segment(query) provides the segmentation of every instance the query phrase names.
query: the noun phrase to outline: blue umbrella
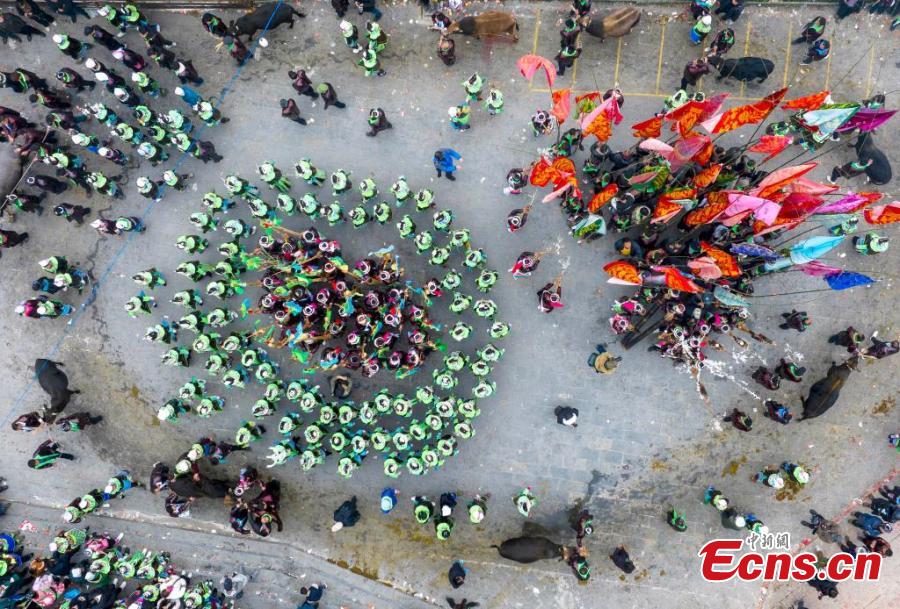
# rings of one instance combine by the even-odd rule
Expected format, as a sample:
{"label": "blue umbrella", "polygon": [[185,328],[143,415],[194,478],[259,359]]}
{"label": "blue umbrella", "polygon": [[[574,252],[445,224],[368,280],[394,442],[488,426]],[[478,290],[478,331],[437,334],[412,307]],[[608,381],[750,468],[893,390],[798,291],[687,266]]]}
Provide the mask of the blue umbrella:
{"label": "blue umbrella", "polygon": [[733,253],[753,257],[758,257],[768,261],[774,261],[779,257],[777,253],[771,249],[761,245],[750,243],[742,243],[738,244],[732,244],[729,250]]}
{"label": "blue umbrella", "polygon": [[805,240],[792,246],[790,250],[790,258],[796,264],[803,264],[818,259],[837,246],[844,240],[844,236],[817,236]]}
{"label": "blue umbrella", "polygon": [[875,280],[865,275],[854,272],[842,272],[826,276],[825,280],[831,289],[836,290],[842,290],[860,286],[866,286],[875,283]]}
{"label": "blue umbrella", "polygon": [[714,297],[723,304],[732,307],[749,307],[750,303],[738,294],[721,286],[716,286],[713,292]]}

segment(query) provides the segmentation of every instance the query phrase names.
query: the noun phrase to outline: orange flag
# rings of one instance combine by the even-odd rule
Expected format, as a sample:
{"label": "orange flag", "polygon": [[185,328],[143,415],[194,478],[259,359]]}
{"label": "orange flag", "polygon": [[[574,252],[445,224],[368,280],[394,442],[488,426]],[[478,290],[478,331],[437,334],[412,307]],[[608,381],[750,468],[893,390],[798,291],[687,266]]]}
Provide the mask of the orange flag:
{"label": "orange flag", "polygon": [[548,161],[542,157],[539,161],[534,164],[531,170],[529,180],[532,185],[542,187],[547,185],[558,173],[556,169],[552,167]]}
{"label": "orange flag", "polygon": [[740,275],[741,271],[733,256],[721,249],[715,247],[701,240],[701,247],[702,251],[714,260],[716,264],[722,272],[723,276],[730,277],[736,277]]}
{"label": "orange flag", "polygon": [[571,110],[571,89],[562,89],[552,92],[553,108],[549,111],[557,119],[560,124],[564,122],[569,117]]}
{"label": "orange flag", "polygon": [[808,111],[815,110],[822,106],[830,93],[828,90],[824,90],[824,91],[788,101],[781,106],[784,109]]}
{"label": "orange flag", "polygon": [[588,211],[591,213],[595,213],[613,198],[618,193],[618,187],[616,183],[609,184],[592,198],[588,205]]}
{"label": "orange flag", "polygon": [[612,134],[611,128],[612,126],[610,121],[604,112],[599,112],[597,115],[583,131],[583,136],[594,135],[600,140],[604,142],[608,141]]}
{"label": "orange flag", "polygon": [[684,223],[689,227],[695,227],[712,221],[724,212],[724,211],[730,204],[727,192],[718,191],[707,194],[707,204],[688,213],[685,217]]}
{"label": "orange flag", "polygon": [[704,113],[706,107],[706,103],[692,100],[685,104],[671,111],[665,115],[664,119],[675,121],[670,128],[673,132],[678,128],[682,133],[690,131]]}
{"label": "orange flag", "polygon": [[747,124],[756,123],[763,121],[784,97],[788,89],[784,88],[767,96],[758,102],[732,108],[723,113],[710,131],[715,134],[724,133],[736,129]]}
{"label": "orange flag", "polygon": [[576,172],[574,163],[572,160],[565,157],[557,157],[552,163],[552,167],[562,174],[569,174],[565,177],[575,175]]}
{"label": "orange flag", "polygon": [[662,117],[654,117],[636,124],[632,125],[633,135],[636,138],[658,138],[661,133],[661,129],[663,121]]}
{"label": "orange flag", "polygon": [[693,184],[699,188],[704,188],[714,183],[722,168],[722,164],[716,163],[704,168],[701,172],[696,175],[693,180]]}
{"label": "orange flag", "polygon": [[617,260],[607,264],[603,268],[611,277],[610,282],[615,283],[633,285],[641,285],[642,283],[638,270],[634,265],[623,260]]}

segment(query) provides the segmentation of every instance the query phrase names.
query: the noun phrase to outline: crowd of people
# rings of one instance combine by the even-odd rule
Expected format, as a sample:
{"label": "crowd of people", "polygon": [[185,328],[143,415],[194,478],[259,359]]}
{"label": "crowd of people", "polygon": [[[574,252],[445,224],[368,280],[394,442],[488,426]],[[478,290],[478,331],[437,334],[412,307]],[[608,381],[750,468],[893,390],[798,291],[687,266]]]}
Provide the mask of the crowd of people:
{"label": "crowd of people", "polygon": [[[295,462],[306,471],[334,457],[339,475],[348,479],[371,455],[380,455],[385,476],[422,475],[440,468],[474,432],[481,405],[497,391],[490,376],[505,350],[495,345],[511,332],[490,294],[500,275],[429,187],[414,190],[402,175],[382,193],[372,176],[355,183],[342,167],[328,173],[306,156],[295,163],[292,178],[268,160],[257,165],[256,183],[231,172],[224,179],[224,193],[205,191],[176,245],[187,257],[170,274],[151,267],[131,275],[140,290],[123,305],[129,317],[155,317],[157,295],[167,290],[186,313],[176,321],[155,318],[143,336],[163,349],[161,364],[196,371],[156,413],[159,420],[175,424],[182,416],[212,417],[224,409],[228,393],[254,387],[262,392],[228,442],[202,436],[173,462],[155,464],[148,484],[153,493],[165,492],[164,508],[171,517],[188,517],[193,504],[202,498],[222,499],[233,531],[265,537],[282,530],[280,482],[247,465],[234,480],[207,472],[269,434],[268,469]],[[573,236],[584,242],[616,231],[619,259],[605,268],[617,282],[637,287],[633,296],[615,301],[609,327],[629,347],[655,332],[650,350],[698,369],[710,348],[721,349],[716,332],[745,345],[737,330],[764,344],[769,338],[747,326],[756,280],[795,265],[836,289],[872,284],[872,279],[823,264],[817,259],[858,229],[859,216],[877,227],[887,210],[877,193],[840,193],[836,182],[872,171],[878,160],[860,151],[874,145],[872,132],[891,117],[883,96],[837,104],[828,92],[787,101],[788,119],[766,125],[763,137],[726,149],[693,129],[702,123],[712,136],[742,126],[722,108],[725,95],[707,98],[698,88],[703,76],[724,66],[743,7],[741,0],[692,1],[689,35],[703,53],[685,66],[681,84],[655,116],[632,127],[639,143],[616,152],[607,144],[626,98],[618,86],[576,97],[575,127],[561,132],[570,112],[539,110],[530,121],[536,139],[557,132],[556,141],[532,165],[508,171],[506,194],[516,196],[551,183]],[[22,67],[0,73],[0,83],[50,111],[43,129],[12,108],[0,108],[0,132],[21,158],[55,167],[56,177],[27,171],[4,206],[41,215],[44,199],[76,187],[114,199],[123,197],[122,179],[94,167],[158,167],[180,154],[219,163],[213,144],[198,139],[203,130],[228,121],[214,104],[191,87],[204,79],[134,4],[102,6],[97,14],[114,32],[95,24],[84,28],[85,42],[60,30],[50,37],[67,61],[88,70],[88,77],[65,65],[54,76],[72,95],[52,89],[44,79]],[[222,581],[222,592],[175,569],[166,553],[132,552],[108,535],[70,528],[55,536],[50,557],[26,560],[15,536],[2,536],[3,598],[49,606],[64,598],[71,608],[150,603],[162,607],[220,607],[239,595],[247,577],[236,573]],[[420,286],[408,277],[391,245],[354,260],[317,226],[393,225],[426,264],[431,277]],[[73,305],[49,298],[60,291],[83,292],[92,277],[61,253],[39,261],[43,273],[31,286],[43,294],[20,303],[15,312],[30,318],[68,316]],[[371,13],[364,35],[345,16],[349,2],[333,0],[341,35],[367,77],[386,75],[381,62],[388,40],[373,0],[357,1],[358,14]],[[855,135],[859,159],[833,169],[827,186],[802,177],[811,167],[760,167],[791,146],[812,153]],[[880,535],[900,518],[898,489],[885,487],[853,520],[865,550],[891,556],[890,544]],[[475,72],[462,83],[466,100],[448,110],[452,128],[465,132],[478,101],[491,117],[503,113],[503,93]],[[73,525],[142,483],[125,470],[66,505],[62,519]],[[448,490],[436,502],[422,495],[412,497],[414,522],[433,526],[437,540],[450,539],[459,497]],[[593,9],[590,0],[576,0],[563,18],[556,74],[563,75],[581,53],[579,38]],[[21,415],[11,425],[16,431],[56,428],[76,432],[103,420],[85,411],[59,418],[63,406]],[[577,510],[571,522],[577,543],[560,554],[581,581],[591,578],[585,539],[595,530],[590,511]],[[704,495],[729,529],[765,535],[769,528],[754,514],[738,509],[712,485]],[[831,338],[854,357],[880,359],[900,351],[900,342],[866,338],[850,327]],[[202,14],[201,24],[241,67],[254,55],[237,30],[212,13]],[[761,469],[753,479],[776,491],[810,483],[810,472],[802,463],[787,461]],[[122,43],[137,34],[146,42],[146,55],[180,81],[173,92],[191,108],[191,117],[176,108],[153,110],[168,93],[142,55]],[[192,176],[173,169],[135,179],[138,195],[159,202],[166,189],[185,190]],[[801,67],[828,58],[827,18],[819,16],[805,24],[794,43],[809,46]],[[331,83],[316,83],[299,66],[287,74],[297,95],[345,109]],[[802,379],[805,368],[787,358],[774,370],[758,368],[752,378],[770,391]],[[456,63],[450,16],[438,10],[430,15],[438,39],[438,55],[447,67]],[[37,447],[27,466],[40,470],[76,457],[51,438]],[[812,533],[852,554],[862,549],[812,509]],[[827,237],[792,243],[792,229],[812,214],[833,219]],[[416,383],[403,390],[382,389],[360,401],[351,374]],[[139,217],[123,216],[90,223],[101,234],[116,235],[147,230]],[[12,14],[2,15],[0,35],[18,41],[46,34]],[[548,314],[563,306],[561,275],[537,290],[538,310]],[[461,155],[444,147],[432,157],[437,177],[454,181]],[[523,251],[509,271],[516,278],[533,276],[547,251]],[[748,106],[759,128],[786,97],[786,88]],[[611,374],[622,360],[601,343],[587,361],[598,374]],[[335,509],[333,531],[354,526],[361,518],[355,496]],[[31,0],[20,0],[18,14],[49,30],[56,20]],[[888,238],[871,232],[853,239],[859,254],[875,255],[888,249]],[[538,498],[528,486],[511,497],[518,515],[531,518]],[[80,226],[91,208],[59,201],[52,212]],[[370,137],[393,127],[384,110],[375,106],[367,114]],[[465,506],[470,523],[481,524],[489,496],[474,495]],[[781,425],[792,421],[790,407],[767,399],[766,416]],[[785,312],[783,330],[805,331],[811,321],[804,311]],[[609,557],[626,575],[636,570],[626,547],[619,545]],[[98,82],[116,99],[115,106],[74,100],[98,90]],[[294,98],[280,99],[282,117],[307,125]],[[524,229],[531,204],[509,213],[508,231]],[[90,17],[70,0],[49,5],[59,15]],[[687,530],[687,516],[673,506],[664,517],[675,531]],[[753,420],[735,407],[725,421],[749,433]],[[379,498],[385,515],[398,506],[398,490],[386,487]],[[555,412],[559,424],[576,427],[578,409],[560,406]],[[305,588],[303,609],[315,609],[326,587]],[[125,68],[127,79],[98,60],[100,46]],[[0,248],[20,245],[29,235],[2,230]],[[454,589],[463,584],[467,570],[459,560],[448,573]],[[812,580],[821,596],[837,596],[835,582]],[[454,324],[437,323],[433,310],[442,302]],[[872,2],[871,12],[896,12],[897,2]],[[595,135],[579,175],[573,159]],[[658,139],[667,123],[679,136],[676,144]],[[841,1],[838,20],[863,6]],[[291,217],[310,225],[300,232],[284,226]],[[224,213],[247,209],[255,224]],[[716,14],[725,22],[708,43]],[[452,608],[478,604],[447,597]],[[219,255],[215,262],[202,257],[210,247]],[[327,385],[314,383],[313,374],[327,375]],[[757,163],[750,153],[769,155]],[[430,380],[423,369],[434,362]]]}
{"label": "crowd of people", "polygon": [[102,609],[149,606],[171,609],[186,607],[197,609],[233,608],[249,579],[244,573],[233,572],[222,577],[217,588],[214,580],[193,575],[178,567],[168,552],[154,549],[133,549],[125,545],[124,536],[92,531],[88,528],[66,528],[56,531],[45,551],[30,553],[21,534],[6,532],[0,534],[0,602],[6,607],[66,607],[70,609]]}
{"label": "crowd of people", "polygon": [[[316,198],[328,179],[333,197],[349,196],[353,188],[349,172],[339,168],[329,176],[305,157],[295,164],[295,175],[310,188],[298,201],[291,195],[293,182],[269,161],[258,166],[259,179],[276,195],[274,205],[266,202],[255,185],[237,175],[226,175],[224,197],[211,190],[202,196],[202,210],[190,215],[190,222],[202,232],[179,237],[178,246],[193,256],[211,246],[205,235],[226,234],[228,239],[215,247],[222,258],[215,264],[191,260],[180,263],[175,272],[197,283],[215,275],[202,291],[191,288],[175,292],[172,300],[190,311],[175,323],[164,319],[146,329],[145,337],[166,347],[163,363],[188,368],[196,356],[203,356],[209,381],[193,377],[157,413],[161,420],[176,421],[188,412],[206,418],[222,410],[225,401],[206,386],[217,379],[229,390],[241,389],[254,380],[263,387],[263,396],[250,408],[253,418],[236,431],[235,444],[244,447],[267,433],[260,421],[281,414],[269,457],[272,467],[297,459],[304,470],[323,463],[328,455],[337,454],[339,474],[349,478],[369,454],[382,453],[384,474],[396,478],[403,470],[418,476],[437,468],[458,452],[457,442],[474,434],[473,420],[480,414],[479,401],[491,397],[497,386],[488,376],[504,350],[487,341],[472,358],[460,349],[449,351],[446,339],[462,345],[474,340],[475,327],[465,319],[481,321],[492,342],[507,336],[510,327],[498,319],[498,306],[488,295],[500,274],[488,267],[484,251],[472,245],[468,229],[453,226],[453,210],[438,207],[432,189],[413,190],[402,176],[390,187],[394,202],[378,201],[378,186],[371,177],[358,182],[358,204],[345,212],[339,198],[326,205]],[[346,223],[357,229],[391,222],[394,208],[408,210],[396,224],[401,239],[409,239],[434,272],[441,271],[420,287],[407,278],[391,248],[376,251],[353,263],[344,258],[340,242],[325,237],[313,225],[300,233],[283,227],[281,219],[299,215],[308,221],[325,220],[331,227]],[[369,379],[386,370],[397,379],[412,378],[436,352],[444,353],[430,380],[401,393],[382,389],[363,401],[350,400],[353,384],[347,373],[356,372]],[[267,350],[285,349],[306,374],[321,372],[331,375],[326,390],[304,378],[284,378],[282,368]],[[226,220],[219,231],[219,214],[240,202],[244,202],[265,232],[253,246],[249,240],[258,228],[237,219]],[[155,298],[141,291],[124,305],[129,314],[152,315]],[[432,321],[429,309],[442,299],[457,322],[448,326]],[[150,269],[135,276],[142,288],[168,285],[159,270]],[[250,285],[263,288],[253,307],[248,299],[233,308],[226,304]],[[461,375],[471,374],[470,399],[459,396]],[[260,320],[252,330],[238,330],[235,325],[248,316]],[[223,303],[204,312],[204,297],[215,297]],[[413,217],[428,213],[430,222],[419,230]],[[194,334],[189,347],[176,344],[185,331]],[[466,292],[466,279],[473,281],[480,298]],[[278,413],[281,400],[300,408]]]}
{"label": "crowd of people", "polygon": [[[92,213],[92,208],[64,200],[77,187],[87,195],[121,199],[125,196],[122,172],[145,164],[155,169],[165,162],[175,163],[178,156],[187,154],[206,162],[222,160],[212,143],[198,139],[203,129],[225,121],[218,109],[188,84],[197,85],[204,83],[190,60],[175,54],[175,43],[163,37],[160,26],[150,20],[134,4],[102,5],[93,18],[71,1],[50,4],[57,14],[70,16],[74,24],[80,16],[95,22],[83,27],[84,40],[77,37],[32,0],[17,2],[18,13],[42,27],[37,29],[15,15],[5,12],[0,28],[6,38],[44,36],[45,29],[67,65],[60,66],[54,76],[63,90],[54,89],[45,77],[22,67],[0,70],[0,85],[20,94],[31,109],[0,107],[0,137],[10,146],[24,167],[20,177],[0,205],[12,217],[15,212],[43,214],[45,201],[52,199],[52,214],[81,226]],[[15,312],[29,318],[55,318],[70,315],[75,307],[51,296],[72,287],[80,294],[92,279],[84,270],[66,264],[64,255],[54,255],[46,259],[59,262],[58,268],[43,268],[53,277],[36,280],[31,286],[41,294],[20,303]],[[158,201],[164,188],[184,189],[187,177],[167,168],[157,179],[145,174],[134,180],[138,194]],[[145,225],[139,217],[122,215],[115,217],[98,216],[89,224],[102,236],[144,232]],[[180,84],[173,91],[191,107],[188,113],[176,107],[160,107],[167,94],[155,70],[171,72]],[[25,244],[28,232],[0,230],[0,249]],[[139,37],[152,64],[128,40]],[[38,121],[36,112],[47,112],[43,119]],[[99,83],[109,96],[100,95]],[[43,167],[56,174],[41,173]]]}

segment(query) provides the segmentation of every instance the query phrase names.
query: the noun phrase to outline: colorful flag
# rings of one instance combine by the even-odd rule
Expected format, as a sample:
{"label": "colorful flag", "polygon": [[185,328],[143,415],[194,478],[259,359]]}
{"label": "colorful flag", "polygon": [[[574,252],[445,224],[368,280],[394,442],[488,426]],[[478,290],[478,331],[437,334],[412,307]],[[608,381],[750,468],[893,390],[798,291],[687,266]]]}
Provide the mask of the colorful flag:
{"label": "colorful flag", "polygon": [[665,120],[675,121],[669,128],[673,132],[680,128],[684,132],[690,131],[698,121],[704,112],[706,107],[706,103],[692,100],[671,111],[664,116]]}
{"label": "colorful flag", "polygon": [[517,67],[524,77],[530,81],[538,69],[544,69],[549,87],[552,87],[557,74],[555,65],[549,60],[543,57],[536,55],[524,55],[516,63]]}
{"label": "colorful flag", "polygon": [[887,110],[862,108],[836,131],[840,133],[853,130],[858,129],[862,132],[866,132],[874,130],[889,120],[898,110]]}
{"label": "colorful flag", "polygon": [[834,202],[827,203],[815,209],[813,214],[846,214],[856,212],[871,204],[876,202],[882,198],[884,194],[875,192],[869,193],[855,193],[849,192],[847,195]]}
{"label": "colorful flag", "polygon": [[660,136],[663,121],[662,117],[657,116],[639,123],[632,125],[633,135],[636,138],[656,138]]}
{"label": "colorful flag", "polygon": [[723,165],[717,162],[706,167],[697,174],[693,179],[693,184],[699,188],[705,188],[714,183],[720,173]]}
{"label": "colorful flag", "polygon": [[824,104],[826,99],[831,93],[827,90],[787,101],[781,107],[787,110],[800,110],[809,111],[817,109]]}
{"label": "colorful flag", "polygon": [[550,112],[558,121],[561,124],[568,118],[571,111],[571,89],[560,89],[562,90],[553,91],[552,94],[553,106]]}
{"label": "colorful flag", "polygon": [[809,130],[816,141],[821,142],[828,138],[840,127],[852,118],[860,108],[860,104],[834,104],[815,110],[806,112],[800,115],[799,119],[802,125]]}
{"label": "colorful flag", "polygon": [[595,135],[602,142],[608,141],[612,134],[611,129],[612,125],[604,110],[603,104],[596,108],[581,121],[581,125],[584,136]]}
{"label": "colorful flag", "polygon": [[689,227],[696,227],[713,221],[721,215],[730,203],[728,199],[727,192],[721,191],[709,192],[706,197],[707,203],[703,207],[693,210],[687,214],[684,220],[685,224]]}
{"label": "colorful flag", "polygon": [[794,166],[777,169],[766,176],[755,189],[748,192],[750,195],[762,198],[768,198],[789,184],[794,180],[815,168],[818,164],[813,162]]}
{"label": "colorful flag", "polygon": [[704,290],[677,269],[673,267],[663,266],[651,266],[652,270],[663,273],[665,278],[665,285],[673,290],[693,293],[699,293]]}
{"label": "colorful flag", "polygon": [[762,162],[768,161],[782,151],[793,142],[793,138],[789,136],[777,135],[763,135],[756,144],[748,148],[748,151],[753,152],[764,153],[767,155]]}
{"label": "colorful flag", "polygon": [[895,201],[888,204],[869,208],[864,211],[865,220],[870,224],[877,225],[881,225],[894,223],[900,221],[900,201]]}
{"label": "colorful flag", "polygon": [[713,246],[701,240],[701,250],[708,256],[713,259],[721,270],[723,275],[727,277],[736,277],[740,275],[741,270],[733,256],[721,249]]}
{"label": "colorful flag", "polygon": [[616,260],[605,265],[603,268],[610,276],[609,282],[626,285],[642,285],[642,281],[637,268],[632,264],[623,260]]}
{"label": "colorful flag", "polygon": [[529,177],[529,181],[532,185],[542,187],[546,186],[554,177],[557,173],[557,171],[543,156],[540,160],[533,164]]}
{"label": "colorful flag", "polygon": [[593,214],[595,213],[611,200],[618,193],[618,185],[614,183],[609,184],[592,198],[588,205],[588,211]]}

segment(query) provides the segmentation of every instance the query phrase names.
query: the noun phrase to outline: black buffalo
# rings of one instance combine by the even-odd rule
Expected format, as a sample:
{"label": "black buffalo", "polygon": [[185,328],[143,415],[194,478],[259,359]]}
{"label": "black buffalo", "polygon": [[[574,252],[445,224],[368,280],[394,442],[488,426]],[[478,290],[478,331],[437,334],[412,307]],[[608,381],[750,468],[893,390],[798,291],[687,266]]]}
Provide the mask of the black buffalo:
{"label": "black buffalo", "polygon": [[731,77],[741,81],[750,81],[755,79],[758,83],[762,83],[774,71],[774,64],[771,60],[755,57],[746,57],[735,59],[724,59],[717,56],[709,57],[709,63],[715,67],[719,73],[715,80]]}
{"label": "black buffalo", "polygon": [[544,559],[562,558],[564,547],[544,537],[520,537],[504,541],[500,546],[495,546],[502,557],[521,563],[529,563]]}
{"label": "black buffalo", "polygon": [[293,28],[295,15],[301,18],[306,16],[287,4],[271,2],[261,5],[251,12],[238,18],[230,24],[230,29],[236,37],[244,36],[251,37],[259,30],[264,29],[268,25],[271,30],[283,24],[289,24],[289,28]]}
{"label": "black buffalo", "polygon": [[49,422],[53,422],[58,414],[64,410],[73,394],[80,393],[80,390],[70,390],[68,376],[59,367],[64,365],[60,362],[40,358],[35,361],[34,370],[41,388],[50,396],[51,400],[49,407],[45,406],[44,419]]}
{"label": "black buffalo", "polygon": [[800,420],[810,419],[820,416],[829,410],[838,400],[841,390],[847,378],[858,362],[858,358],[854,357],[840,365],[832,364],[825,378],[819,380],[811,387],[808,397],[803,400],[803,414]]}
{"label": "black buffalo", "polygon": [[872,163],[865,170],[866,174],[871,182],[876,185],[883,185],[889,183],[892,179],[892,169],[889,161],[885,154],[876,146],[873,136],[871,132],[860,134],[855,145],[859,160],[864,163],[871,159]]}

